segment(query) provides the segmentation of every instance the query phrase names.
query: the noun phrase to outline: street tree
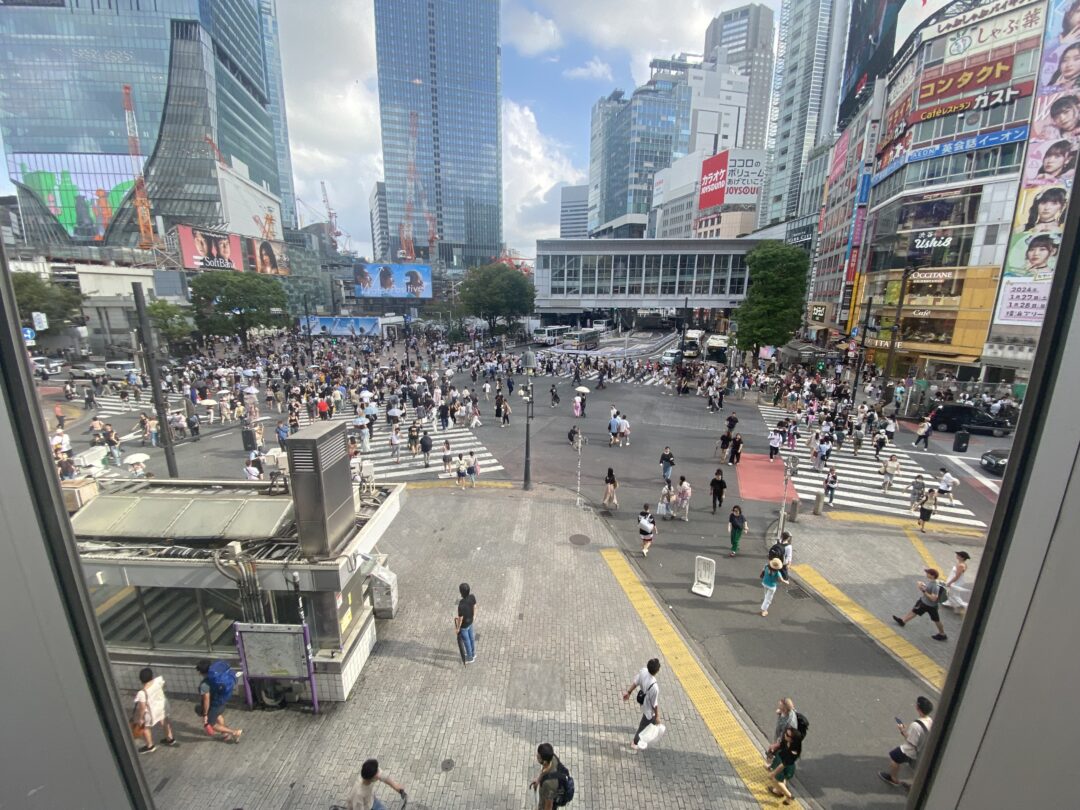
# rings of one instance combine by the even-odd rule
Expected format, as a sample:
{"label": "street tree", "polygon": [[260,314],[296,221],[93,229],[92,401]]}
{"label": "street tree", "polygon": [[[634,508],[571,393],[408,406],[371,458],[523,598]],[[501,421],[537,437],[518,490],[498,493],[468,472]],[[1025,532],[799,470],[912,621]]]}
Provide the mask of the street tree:
{"label": "street tree", "polygon": [[501,263],[495,263],[472,268],[468,271],[459,288],[459,297],[464,310],[487,321],[492,331],[500,317],[508,322],[514,318],[529,314],[533,311],[535,299],[535,289],[531,280],[518,270]]}
{"label": "street tree", "polygon": [[167,301],[159,299],[147,303],[147,312],[154,327],[170,348],[184,339],[189,337],[193,329],[193,324],[189,313],[187,309]]}
{"label": "street tree", "polygon": [[76,289],[70,286],[52,283],[31,272],[17,272],[11,274],[20,321],[24,325],[32,325],[32,312],[42,312],[48,317],[50,331],[69,324],[81,314],[82,294]]}
{"label": "street tree", "polygon": [[776,241],[767,241],[761,243],[747,254],[748,286],[746,297],[733,316],[737,323],[737,338],[740,349],[753,350],[755,356],[761,346],[782,346],[790,340],[801,324],[807,286],[808,256],[802,249]]}
{"label": "street tree", "polygon": [[284,324],[287,301],[284,289],[276,277],[235,271],[203,272],[195,277],[190,286],[192,295],[193,313],[197,328],[205,335],[237,335],[246,347],[250,328],[273,326]]}

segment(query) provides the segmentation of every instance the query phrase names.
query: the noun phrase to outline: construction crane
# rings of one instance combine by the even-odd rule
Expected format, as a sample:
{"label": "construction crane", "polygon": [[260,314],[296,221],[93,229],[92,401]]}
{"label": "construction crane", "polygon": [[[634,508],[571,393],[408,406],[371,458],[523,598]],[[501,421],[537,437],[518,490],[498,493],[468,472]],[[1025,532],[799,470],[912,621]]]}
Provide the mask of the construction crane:
{"label": "construction crane", "polygon": [[321,188],[324,206],[326,210],[328,227],[328,236],[334,251],[338,251],[338,245],[337,238],[343,235],[337,224],[337,214],[331,206],[329,201],[325,183],[324,181],[320,181]]}
{"label": "construction crane", "polygon": [[492,257],[492,264],[502,264],[517,270],[526,276],[531,276],[534,268],[527,262],[534,262],[535,258],[522,257],[515,252],[505,247],[498,256]]}
{"label": "construction crane", "polygon": [[399,236],[400,248],[397,256],[410,262],[416,258],[414,225],[413,221],[417,198],[427,225],[428,237],[428,260],[434,259],[436,252],[436,246],[439,239],[435,217],[429,210],[424,185],[419,181],[416,166],[416,159],[419,118],[417,112],[411,112],[409,118],[410,123],[409,132],[405,214],[399,228]]}
{"label": "construction crane", "polygon": [[276,239],[276,231],[275,229],[276,219],[273,213],[272,209],[268,208],[262,218],[253,215],[252,219],[260,230],[262,239],[272,241]]}
{"label": "construction crane", "polygon": [[211,148],[215,156],[218,163],[222,166],[227,168],[231,168],[227,162],[224,156],[211,136],[208,134],[204,136],[204,140]]}
{"label": "construction crane", "polygon": [[150,249],[159,245],[160,241],[155,234],[151,212],[151,207],[142,170],[141,151],[133,103],[131,86],[124,84],[123,89],[123,101],[128,138],[129,152],[131,157],[134,180],[134,202],[137,222],[140,235],[138,246],[142,249]]}

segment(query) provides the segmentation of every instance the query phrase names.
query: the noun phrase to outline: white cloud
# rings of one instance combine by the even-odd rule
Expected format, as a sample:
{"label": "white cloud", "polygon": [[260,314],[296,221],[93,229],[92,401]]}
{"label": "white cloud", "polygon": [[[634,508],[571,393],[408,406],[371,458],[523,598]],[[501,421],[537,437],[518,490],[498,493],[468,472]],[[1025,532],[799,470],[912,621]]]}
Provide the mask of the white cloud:
{"label": "white cloud", "polygon": [[610,65],[594,56],[585,65],[564,70],[562,76],[572,79],[599,80],[609,82],[613,82],[613,75]]}
{"label": "white cloud", "polygon": [[535,256],[536,239],[558,237],[560,195],[559,188],[563,185],[583,183],[587,178],[586,172],[574,166],[563,146],[541,133],[534,112],[528,107],[504,97],[502,115],[504,242],[527,257]]}
{"label": "white cloud", "polygon": [[[296,196],[317,212],[323,211],[320,181],[326,182],[329,199],[338,213],[339,226],[352,237],[351,248],[367,255],[371,252],[371,239],[367,200],[374,183],[382,177],[382,158],[375,50],[373,0],[360,0],[350,3],[322,5],[316,15],[304,3],[279,3],[282,59]],[[305,225],[319,220],[307,207],[298,205],[299,213]]]}
{"label": "white cloud", "polygon": [[502,37],[503,42],[513,45],[517,51],[526,56],[536,56],[544,52],[556,50],[562,47],[563,41],[560,31],[554,21],[534,11],[526,9],[515,3],[506,3],[503,8],[501,21]]}

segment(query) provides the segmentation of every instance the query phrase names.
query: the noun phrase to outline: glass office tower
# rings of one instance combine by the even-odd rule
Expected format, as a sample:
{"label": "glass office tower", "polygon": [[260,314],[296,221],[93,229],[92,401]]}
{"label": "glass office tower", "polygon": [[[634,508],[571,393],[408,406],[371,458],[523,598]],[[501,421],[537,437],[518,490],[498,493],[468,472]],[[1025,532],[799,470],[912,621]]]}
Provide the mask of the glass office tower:
{"label": "glass office tower", "polygon": [[[280,193],[278,141],[287,145],[287,137],[275,136],[275,118],[271,109],[264,27],[259,5],[250,0],[56,0],[48,4],[0,5],[0,86],[3,96],[0,112],[8,174],[18,189],[29,240],[129,244],[134,237],[130,228],[112,224],[129,204],[136,162],[147,174],[161,134],[170,79],[170,55],[177,40],[201,42],[201,56],[187,66],[204,74],[200,77],[185,76],[185,83],[210,88],[198,97],[215,106],[198,114],[200,131],[190,130],[182,147],[190,158],[215,159],[204,137],[209,135],[227,158],[236,158],[247,166],[251,180]],[[141,149],[137,161],[130,156],[123,95],[124,85],[130,85]],[[194,102],[178,90],[170,95],[179,115]],[[192,224],[215,224],[201,219],[202,205],[191,210]],[[175,28],[173,22],[195,23],[197,31],[188,25]],[[155,216],[159,207],[150,188]],[[182,203],[172,209],[183,216]]]}
{"label": "glass office tower", "polygon": [[484,264],[500,253],[502,242],[501,129],[501,95],[498,0],[375,0],[376,45],[387,209],[391,255],[397,257],[402,250],[401,233],[411,225],[415,256],[440,260],[452,268]]}

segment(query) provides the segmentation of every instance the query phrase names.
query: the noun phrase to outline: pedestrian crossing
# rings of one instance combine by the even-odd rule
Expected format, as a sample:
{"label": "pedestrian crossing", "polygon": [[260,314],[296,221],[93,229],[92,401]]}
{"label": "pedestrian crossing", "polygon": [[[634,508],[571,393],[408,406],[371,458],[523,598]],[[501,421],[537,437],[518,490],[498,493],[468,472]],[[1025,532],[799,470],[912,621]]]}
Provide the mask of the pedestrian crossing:
{"label": "pedestrian crossing", "polygon": [[[114,417],[127,416],[137,420],[140,412],[144,411],[150,414],[154,409],[154,404],[150,392],[143,392],[138,402],[133,396],[129,396],[126,405],[117,394],[106,393],[96,396],[97,407],[89,412],[96,412],[101,418],[106,419]],[[171,411],[183,407],[182,400],[172,399],[169,406]]]}
{"label": "pedestrian crossing", "polygon": [[[794,451],[783,448],[781,452],[784,459],[794,452],[799,459],[799,469],[792,482],[800,500],[813,501],[822,490],[828,467],[835,467],[838,479],[833,507],[906,517],[917,519],[910,506],[909,486],[917,474],[922,476],[928,488],[934,486],[938,477],[924,469],[917,460],[893,444],[887,445],[877,461],[870,440],[865,440],[858,457],[852,455],[850,438],[845,438],[842,450],[834,449],[820,473],[813,470],[810,451],[806,444],[808,427],[800,425],[800,438]],[[931,521],[981,528],[987,527],[958,498],[951,505],[947,496],[938,498],[938,506]],[[882,491],[881,465],[892,453],[898,457],[901,467],[888,493]],[[758,405],[760,412],[769,429],[791,415],[782,408]]]}
{"label": "pedestrian crossing", "polygon": [[[424,476],[441,479],[455,479],[457,456],[460,452],[467,459],[470,451],[474,453],[479,464],[481,480],[487,474],[505,470],[503,466],[470,429],[462,427],[451,427],[444,431],[428,428],[433,444],[430,456],[429,467],[425,467],[422,453],[413,457],[407,445],[407,436],[403,435],[400,447],[399,460],[395,462],[389,443],[389,431],[380,427],[370,441],[369,452],[361,454],[364,461],[374,461],[375,481],[394,481],[405,478]],[[450,443],[450,452],[452,459],[451,473],[444,472],[442,464],[443,444],[447,439]]]}

